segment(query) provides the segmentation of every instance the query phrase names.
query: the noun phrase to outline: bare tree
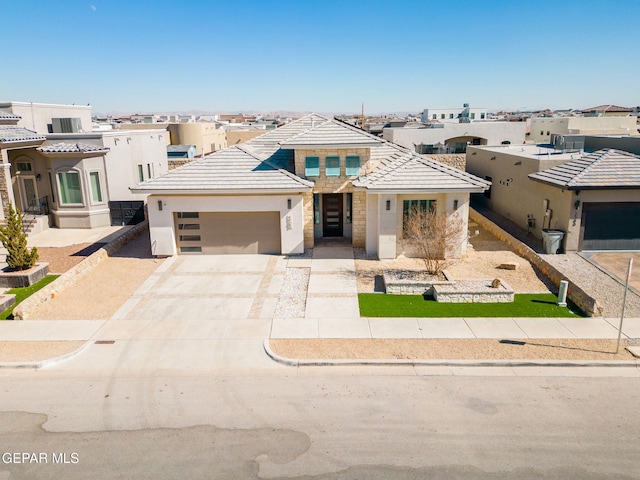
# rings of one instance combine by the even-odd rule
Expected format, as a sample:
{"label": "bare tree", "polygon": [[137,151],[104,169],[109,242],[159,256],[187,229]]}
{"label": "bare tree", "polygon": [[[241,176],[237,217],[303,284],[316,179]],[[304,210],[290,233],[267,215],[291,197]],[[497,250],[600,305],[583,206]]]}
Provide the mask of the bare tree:
{"label": "bare tree", "polygon": [[438,212],[434,205],[433,206],[425,210],[414,207],[405,214],[403,226],[403,243],[411,248],[413,254],[424,261],[427,272],[434,275],[439,274],[456,260],[455,256],[459,250],[460,243],[466,239],[463,235],[464,225],[456,211],[448,217],[445,212]]}

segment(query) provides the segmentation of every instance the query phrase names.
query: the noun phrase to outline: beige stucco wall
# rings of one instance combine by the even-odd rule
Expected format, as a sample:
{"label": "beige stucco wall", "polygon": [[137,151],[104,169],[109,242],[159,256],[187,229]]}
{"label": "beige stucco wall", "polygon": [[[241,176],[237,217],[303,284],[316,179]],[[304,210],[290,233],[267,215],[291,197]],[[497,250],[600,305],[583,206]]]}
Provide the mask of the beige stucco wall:
{"label": "beige stucco wall", "polygon": [[9,102],[7,103],[0,103],[0,111],[11,113],[23,117],[18,121],[18,125],[42,134],[48,133],[48,124],[52,123],[52,118],[81,118],[82,132],[91,132],[92,128],[91,115],[91,106],[34,103],[26,102]]}
{"label": "beige stucco wall", "polygon": [[546,143],[550,142],[551,134],[580,134],[584,135],[605,134],[621,134],[638,135],[638,129],[635,116],[617,116],[613,117],[533,117],[531,120],[531,130],[530,139],[537,143]]}
{"label": "beige stucco wall", "polygon": [[170,133],[171,145],[196,145],[196,155],[207,154],[216,151],[221,150],[227,147],[226,133],[224,129],[217,124],[213,123],[181,123],[177,124],[169,124],[167,128]]}
{"label": "beige stucco wall", "polygon": [[[568,214],[563,212],[563,205],[570,200],[562,199],[555,190],[541,192],[542,184],[535,182],[528,178],[529,174],[565,163],[571,159],[569,155],[559,155],[543,156],[539,158],[531,158],[519,155],[519,146],[488,148],[469,147],[466,159],[466,167],[468,172],[483,178],[487,176],[492,178],[491,199],[484,198],[484,202],[490,209],[512,221],[522,228],[527,229],[527,223],[528,215],[532,215],[535,220],[535,226],[531,231],[536,237],[540,238],[542,228],[560,228],[557,223]],[[545,216],[545,199],[549,202],[547,208],[552,210],[550,227],[549,218]]]}
{"label": "beige stucco wall", "polygon": [[228,146],[232,146],[234,145],[241,144],[251,139],[264,134],[268,131],[262,129],[260,130],[226,130],[226,141]]}
{"label": "beige stucco wall", "polygon": [[[162,256],[171,256],[177,254],[176,246],[174,220],[174,213],[184,211],[211,212],[247,212],[276,211],[280,213],[281,236],[281,248],[283,254],[295,254],[304,252],[304,221],[303,194],[291,194],[287,195],[230,195],[204,196],[150,195],[148,199],[149,221],[150,235],[153,255]],[[287,203],[288,198],[292,200],[292,208],[288,210]],[[158,206],[158,201],[162,202],[162,211]]]}

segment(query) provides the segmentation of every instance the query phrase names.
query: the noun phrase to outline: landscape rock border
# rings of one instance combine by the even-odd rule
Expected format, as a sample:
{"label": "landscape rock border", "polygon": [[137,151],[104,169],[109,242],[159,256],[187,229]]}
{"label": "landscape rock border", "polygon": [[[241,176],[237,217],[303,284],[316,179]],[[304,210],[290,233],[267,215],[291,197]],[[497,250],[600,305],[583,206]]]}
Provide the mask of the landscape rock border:
{"label": "landscape rock border", "polygon": [[75,283],[92,269],[127,243],[147,231],[149,226],[148,220],[144,220],[99,249],[77,265],[61,275],[54,281],[20,303],[13,311],[14,320],[28,320],[30,312],[36,309],[37,307],[55,297],[57,294]]}

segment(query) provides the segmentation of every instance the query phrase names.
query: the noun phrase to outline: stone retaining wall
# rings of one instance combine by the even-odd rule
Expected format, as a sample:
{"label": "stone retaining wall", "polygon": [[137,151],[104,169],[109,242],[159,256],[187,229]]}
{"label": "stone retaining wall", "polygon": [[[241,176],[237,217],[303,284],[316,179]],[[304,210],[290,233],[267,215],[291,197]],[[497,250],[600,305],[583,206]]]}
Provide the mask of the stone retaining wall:
{"label": "stone retaining wall", "polygon": [[135,238],[148,231],[148,220],[145,220],[127,231],[89,256],[77,265],[61,275],[54,281],[20,303],[13,311],[14,320],[29,320],[29,312],[34,310],[40,305],[55,297],[54,296],[76,282],[92,269],[127,243]]}
{"label": "stone retaining wall", "polygon": [[451,285],[434,285],[433,291],[435,301],[442,303],[509,303],[514,301],[514,292],[503,280],[497,288],[491,287],[491,279],[488,280],[459,280]]}
{"label": "stone retaining wall", "polygon": [[513,248],[521,256],[534,265],[558,287],[561,280],[568,280],[568,298],[588,316],[602,316],[602,307],[598,305],[596,300],[576,285],[553,266],[539,256],[534,250],[511,235],[472,208],[469,208],[469,218],[507,244]]}

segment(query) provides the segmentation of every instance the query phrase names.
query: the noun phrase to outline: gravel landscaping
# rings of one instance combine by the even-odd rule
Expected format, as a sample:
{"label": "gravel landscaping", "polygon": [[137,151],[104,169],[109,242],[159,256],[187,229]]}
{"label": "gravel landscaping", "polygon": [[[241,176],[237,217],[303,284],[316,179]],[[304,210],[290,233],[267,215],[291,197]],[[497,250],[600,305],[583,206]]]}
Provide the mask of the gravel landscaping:
{"label": "gravel landscaping", "polygon": [[503,343],[495,339],[298,339],[294,340],[282,339],[271,339],[269,344],[273,352],[288,359],[343,359],[347,360],[368,359],[378,360],[387,359],[416,359],[485,360],[514,360],[525,359],[548,360],[602,360],[617,361],[636,359],[622,345],[618,354],[614,354],[616,344],[616,340],[566,339],[523,339],[524,345],[518,345]]}

